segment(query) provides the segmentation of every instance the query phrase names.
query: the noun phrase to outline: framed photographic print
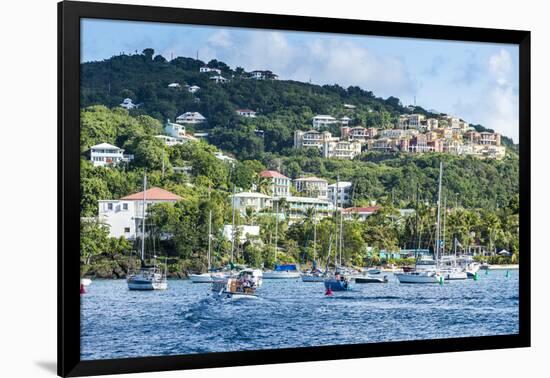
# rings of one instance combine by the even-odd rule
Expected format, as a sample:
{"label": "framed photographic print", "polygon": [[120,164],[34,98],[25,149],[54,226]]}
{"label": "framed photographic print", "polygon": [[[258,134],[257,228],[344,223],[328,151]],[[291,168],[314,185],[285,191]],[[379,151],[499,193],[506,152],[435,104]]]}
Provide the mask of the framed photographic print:
{"label": "framed photographic print", "polygon": [[520,347],[530,346],[530,70],[530,33],[520,31],[77,2],[60,2],[59,7],[59,306],[58,375],[66,376],[90,375]]}

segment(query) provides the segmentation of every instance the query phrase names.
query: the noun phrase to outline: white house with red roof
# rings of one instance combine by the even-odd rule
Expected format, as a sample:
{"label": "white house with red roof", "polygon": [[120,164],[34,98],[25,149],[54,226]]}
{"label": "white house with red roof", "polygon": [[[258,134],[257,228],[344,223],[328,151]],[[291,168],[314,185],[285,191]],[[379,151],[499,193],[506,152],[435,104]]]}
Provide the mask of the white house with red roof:
{"label": "white house with red roof", "polygon": [[346,208],[342,209],[342,214],[344,218],[348,220],[353,219],[356,215],[360,220],[364,220],[369,216],[379,211],[381,207],[377,206],[369,206],[367,207],[354,207]]}
{"label": "white house with red roof", "polygon": [[[98,219],[103,223],[107,224],[109,228],[109,236],[118,238],[121,237],[132,240],[136,238],[137,225],[141,220],[143,213],[143,206],[144,192],[142,191],[121,198],[117,200],[98,200]],[[145,192],[146,202],[147,206],[160,203],[174,203],[182,199],[181,197],[164,189],[156,187],[152,187]]]}
{"label": "white house with red roof", "polygon": [[265,170],[260,173],[260,177],[270,180],[270,185],[273,198],[274,197],[286,197],[290,196],[291,179],[285,176],[278,171],[270,170]]}

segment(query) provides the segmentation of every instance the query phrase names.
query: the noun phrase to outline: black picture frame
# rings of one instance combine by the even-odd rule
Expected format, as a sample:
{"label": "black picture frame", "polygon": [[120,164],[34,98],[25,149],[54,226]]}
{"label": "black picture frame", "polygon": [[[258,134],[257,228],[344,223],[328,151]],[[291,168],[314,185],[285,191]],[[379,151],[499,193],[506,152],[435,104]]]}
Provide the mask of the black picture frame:
{"label": "black picture frame", "polygon": [[[159,7],[65,1],[58,4],[58,375],[63,376],[75,376],[158,371],[325,360],[477,350],[525,347],[530,346],[530,145],[530,31],[525,31],[340,19]],[[86,361],[80,361],[80,295],[74,282],[79,280],[79,235],[79,110],[80,18],[93,18],[239,27],[399,37],[438,39],[515,44],[519,46],[519,61],[520,183],[520,241],[522,252],[520,268],[519,333],[515,335],[472,337],[313,347],[200,354]]]}

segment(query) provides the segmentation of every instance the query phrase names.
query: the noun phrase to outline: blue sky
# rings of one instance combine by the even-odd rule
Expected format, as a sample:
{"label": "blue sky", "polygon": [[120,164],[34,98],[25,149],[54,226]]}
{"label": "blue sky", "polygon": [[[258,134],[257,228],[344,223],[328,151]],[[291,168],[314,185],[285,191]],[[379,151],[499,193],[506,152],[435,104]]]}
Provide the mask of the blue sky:
{"label": "blue sky", "polygon": [[519,126],[518,109],[518,47],[513,45],[345,35],[324,33],[293,32],[237,28],[208,27],[187,25],[86,19],[82,21],[81,60],[86,61],[102,60],[117,54],[140,52],[149,46],[166,58],[181,56],[196,57],[206,62],[214,58],[223,61],[232,67],[241,66],[247,70],[268,69],[278,74],[281,79],[291,79],[322,84],[357,85],[382,97],[397,96],[405,104],[412,104],[416,96],[416,105],[459,116],[468,122],[482,124],[518,141]]}

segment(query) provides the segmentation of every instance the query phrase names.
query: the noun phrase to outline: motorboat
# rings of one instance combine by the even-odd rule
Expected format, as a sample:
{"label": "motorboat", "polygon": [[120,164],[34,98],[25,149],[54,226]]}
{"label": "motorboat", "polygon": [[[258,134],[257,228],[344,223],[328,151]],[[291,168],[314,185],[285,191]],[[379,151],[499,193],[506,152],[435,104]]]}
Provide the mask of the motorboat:
{"label": "motorboat", "polygon": [[256,293],[257,288],[253,281],[244,273],[243,276],[235,278],[228,278],[224,280],[213,281],[211,290],[217,298],[235,300],[241,300],[258,299],[258,295]]}
{"label": "motorboat", "polygon": [[323,282],[325,278],[325,274],[322,270],[318,269],[315,269],[310,271],[302,273],[301,276],[303,282]]}
{"label": "motorboat", "polygon": [[351,284],[349,279],[344,275],[336,271],[335,274],[328,277],[324,279],[324,285],[328,295],[330,292],[339,291],[347,291],[351,290]]}
{"label": "motorboat", "polygon": [[373,276],[369,274],[362,276],[356,276],[354,279],[355,283],[359,284],[368,283],[387,283],[388,281],[387,275],[382,276],[384,277],[378,276]]}

